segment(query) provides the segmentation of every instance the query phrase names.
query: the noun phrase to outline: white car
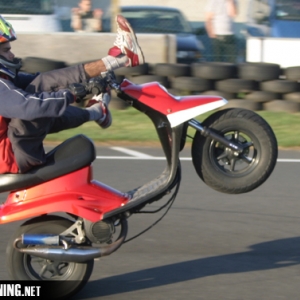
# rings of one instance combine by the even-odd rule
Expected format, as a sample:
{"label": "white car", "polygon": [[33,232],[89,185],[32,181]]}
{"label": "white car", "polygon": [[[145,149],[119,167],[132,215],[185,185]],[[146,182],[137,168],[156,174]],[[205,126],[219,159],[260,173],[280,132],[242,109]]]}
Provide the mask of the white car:
{"label": "white car", "polygon": [[0,10],[1,14],[6,20],[12,24],[16,33],[31,32],[56,32],[61,31],[61,25],[60,21],[57,16],[55,2],[52,0],[38,0],[32,1],[29,6],[28,0],[0,0]]}

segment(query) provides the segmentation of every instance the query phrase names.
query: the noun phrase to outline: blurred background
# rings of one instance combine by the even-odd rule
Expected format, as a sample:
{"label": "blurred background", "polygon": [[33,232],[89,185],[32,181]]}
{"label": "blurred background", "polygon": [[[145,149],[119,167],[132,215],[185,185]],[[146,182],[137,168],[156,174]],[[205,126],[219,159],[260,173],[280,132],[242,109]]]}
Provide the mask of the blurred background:
{"label": "blurred background", "polygon": [[[176,59],[165,59],[165,62],[178,62],[188,63],[204,61],[218,61],[221,57],[214,57],[211,45],[211,40],[208,36],[205,27],[205,11],[208,0],[195,1],[191,0],[163,0],[91,0],[91,11],[101,9],[101,28],[97,33],[107,33],[116,31],[114,19],[115,15],[120,12],[129,19],[136,32],[146,34],[171,34],[176,35]],[[271,46],[274,50],[265,54],[264,44],[268,42],[267,38],[285,38],[296,39],[300,38],[300,0],[236,0],[238,9],[234,22],[234,39],[235,47],[221,60],[231,62],[258,61],[263,62],[267,60],[262,56],[272,56],[267,61],[286,65],[282,65],[287,68],[287,64],[280,61],[274,61],[273,56],[279,54],[283,56],[284,52],[277,53],[277,44]],[[0,11],[13,25],[17,33],[54,33],[61,32],[70,33],[75,31],[71,24],[72,8],[77,7],[81,0],[0,0]],[[279,56],[275,60],[280,60]]]}
{"label": "blurred background", "polygon": [[[220,95],[229,100],[229,105],[257,110],[300,111],[300,0],[229,0],[237,3],[237,12],[233,22],[233,30],[231,42],[227,42],[227,50],[216,55],[213,46],[213,39],[209,37],[206,28],[207,5],[209,1],[216,1],[220,4],[224,0],[91,0],[0,0],[0,12],[14,27],[19,38],[12,45],[14,54],[23,59],[23,70],[30,73],[41,72],[98,59],[107,55],[108,49],[112,47],[116,36],[115,16],[120,13],[128,19],[136,32],[147,62],[143,65],[133,68],[121,68],[115,72],[121,81],[125,77],[138,84],[154,81],[160,82],[172,93],[180,95],[187,94],[209,94]],[[86,28],[74,28],[76,20],[80,20]],[[223,37],[218,38],[223,43]]]}

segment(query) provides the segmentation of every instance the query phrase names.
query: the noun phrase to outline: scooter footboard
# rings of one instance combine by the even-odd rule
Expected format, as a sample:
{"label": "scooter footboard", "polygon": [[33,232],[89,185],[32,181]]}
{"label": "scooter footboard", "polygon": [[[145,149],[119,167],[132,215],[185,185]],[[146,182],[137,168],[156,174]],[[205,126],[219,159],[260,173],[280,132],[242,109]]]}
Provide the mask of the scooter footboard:
{"label": "scooter footboard", "polygon": [[146,184],[127,193],[131,198],[125,205],[119,208],[108,213],[104,214],[104,219],[129,211],[134,212],[139,210],[139,209],[147,204],[151,203],[160,199],[172,190],[176,184],[180,181],[181,177],[181,170],[179,161],[178,160],[176,175],[171,170],[167,168],[161,175],[154,180],[149,182]]}

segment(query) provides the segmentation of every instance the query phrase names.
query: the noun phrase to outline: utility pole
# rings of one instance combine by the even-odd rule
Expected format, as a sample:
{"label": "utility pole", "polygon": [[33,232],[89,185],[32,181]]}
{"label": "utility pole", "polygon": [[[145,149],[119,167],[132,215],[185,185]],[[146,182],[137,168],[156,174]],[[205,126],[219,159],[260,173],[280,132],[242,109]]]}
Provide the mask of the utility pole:
{"label": "utility pole", "polygon": [[117,30],[116,21],[115,23],[115,18],[120,11],[119,6],[119,0],[111,0],[111,30],[112,32],[116,32]]}

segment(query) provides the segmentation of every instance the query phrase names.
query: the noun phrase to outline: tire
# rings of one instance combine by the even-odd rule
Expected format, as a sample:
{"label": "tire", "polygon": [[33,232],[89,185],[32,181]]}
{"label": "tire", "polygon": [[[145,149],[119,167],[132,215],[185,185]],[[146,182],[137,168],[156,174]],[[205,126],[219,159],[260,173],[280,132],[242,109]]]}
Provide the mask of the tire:
{"label": "tire", "polygon": [[294,102],[300,103],[300,92],[294,92],[292,93],[288,93],[283,95],[283,99],[286,100]]}
{"label": "tire", "polygon": [[169,87],[168,92],[174,96],[181,96],[180,91],[180,90],[170,88]]}
{"label": "tire", "polygon": [[274,100],[263,104],[263,109],[267,111],[287,112],[292,113],[299,112],[300,110],[300,103],[295,102],[286,100]]}
{"label": "tire", "polygon": [[295,92],[299,91],[299,83],[295,81],[287,80],[273,80],[269,81],[261,82],[260,87],[261,90],[264,91],[268,91],[278,93],[288,93]]}
{"label": "tire", "polygon": [[[83,288],[83,287],[89,279],[93,269],[94,260],[91,260],[85,263],[66,263],[55,261],[49,261],[45,259],[39,258],[20,252],[13,247],[14,240],[25,233],[41,233],[58,234],[64,231],[74,223],[72,221],[56,216],[42,216],[23,223],[11,238],[7,247],[6,256],[7,254],[7,267],[10,277],[14,280],[47,280],[49,289],[49,291],[53,291],[53,299],[59,295],[55,295],[56,290],[62,298],[69,298]],[[45,269],[41,276],[41,274],[43,266]],[[58,274],[55,274],[55,270]]]}
{"label": "tire", "polygon": [[281,74],[281,70],[280,65],[276,64],[268,63],[242,63],[237,66],[238,72],[238,77],[242,79],[254,80],[259,81],[264,81],[269,80],[280,79],[279,78]]}
{"label": "tire", "polygon": [[262,103],[249,100],[241,99],[230,99],[226,105],[220,108],[220,109],[235,108],[242,108],[254,111],[259,111],[263,109],[263,105]]}
{"label": "tire", "polygon": [[222,62],[212,62],[208,63],[195,63],[191,65],[192,75],[192,76],[207,79],[216,80],[220,80],[232,78],[235,78],[237,73],[237,69],[235,64]]}
{"label": "tire", "polygon": [[234,79],[229,79],[218,81],[217,81],[215,85],[217,90],[218,90],[231,93],[250,92],[256,90],[257,90],[257,84],[258,83],[253,80],[239,79],[232,78]]}
{"label": "tire", "polygon": [[265,182],[272,172],[276,164],[278,151],[276,138],[271,128],[266,121],[254,112],[244,109],[226,109],[228,110],[219,111],[210,116],[203,122],[202,127],[208,127],[229,139],[238,141],[240,145],[245,145],[245,151],[237,156],[230,150],[223,147],[220,143],[215,141],[208,137],[204,137],[197,130],[192,145],[192,158],[194,166],[198,175],[207,185],[216,190],[224,193],[235,194],[245,193],[255,189]]}
{"label": "tire", "polygon": [[208,90],[211,90],[213,87],[213,81],[211,80],[201,78],[193,77],[188,77],[182,76],[184,77],[178,77],[174,78],[171,82],[171,87],[180,90],[194,92],[200,92]]}
{"label": "tire", "polygon": [[164,87],[168,88],[169,86],[169,82],[167,77],[166,76],[150,75],[141,75],[139,76],[128,76],[128,80],[136,84],[142,84],[152,82],[158,82],[164,86]]}
{"label": "tire", "polygon": [[33,74],[39,72],[46,72],[62,68],[67,67],[66,63],[62,61],[57,61],[49,59],[44,58],[32,57],[26,57],[23,61],[22,71]]}
{"label": "tire", "polygon": [[210,91],[206,91],[201,94],[206,95],[213,95],[220,96],[226,99],[227,100],[233,99],[237,97],[238,96],[234,93],[225,92],[214,90],[208,90]]}
{"label": "tire", "polygon": [[297,66],[293,67],[289,67],[284,70],[284,74],[286,77],[286,79],[295,81],[299,81],[300,79],[300,66]]}
{"label": "tire", "polygon": [[281,95],[277,93],[264,91],[255,91],[251,93],[250,93],[245,96],[245,99],[250,100],[256,102],[260,102],[262,103],[270,101],[281,98]]}
{"label": "tire", "polygon": [[144,64],[139,65],[131,68],[125,67],[120,68],[115,70],[114,73],[117,75],[122,75],[124,76],[131,75],[133,76],[144,75],[148,74],[149,70],[149,66],[148,63],[144,63]]}
{"label": "tire", "polygon": [[186,64],[171,64],[163,63],[159,63],[154,66],[154,72],[156,75],[163,76],[173,77],[186,76],[190,76],[191,71],[190,69],[190,65]]}

